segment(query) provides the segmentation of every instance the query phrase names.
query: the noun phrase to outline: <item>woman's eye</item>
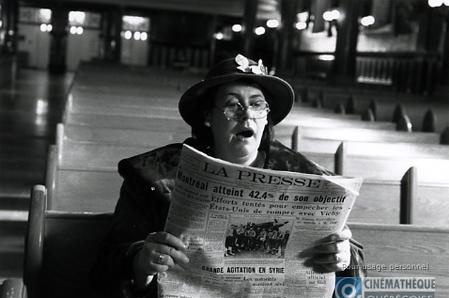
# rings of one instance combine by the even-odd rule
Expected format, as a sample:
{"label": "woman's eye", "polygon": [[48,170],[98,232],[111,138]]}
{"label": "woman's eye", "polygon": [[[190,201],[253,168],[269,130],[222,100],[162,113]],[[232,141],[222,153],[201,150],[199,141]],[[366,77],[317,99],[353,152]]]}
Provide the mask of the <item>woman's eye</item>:
{"label": "woman's eye", "polygon": [[235,102],[237,103],[228,103],[224,106],[227,108],[230,108],[235,109],[239,107],[239,103]]}
{"label": "woman's eye", "polygon": [[265,104],[265,102],[263,101],[257,101],[259,102],[255,102],[250,105],[255,108],[260,108],[264,106]]}

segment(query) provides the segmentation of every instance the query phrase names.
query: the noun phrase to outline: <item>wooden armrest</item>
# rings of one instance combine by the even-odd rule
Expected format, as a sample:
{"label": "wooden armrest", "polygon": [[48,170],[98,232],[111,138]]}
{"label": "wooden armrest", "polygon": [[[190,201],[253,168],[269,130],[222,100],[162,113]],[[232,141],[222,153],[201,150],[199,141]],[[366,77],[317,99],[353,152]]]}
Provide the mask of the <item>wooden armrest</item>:
{"label": "wooden armrest", "polygon": [[44,233],[45,229],[44,225],[45,213],[46,189],[43,185],[35,185],[32,190],[27,233],[26,237],[25,250],[24,275],[24,282],[27,287],[31,297],[33,297],[38,292],[40,273],[42,265]]}

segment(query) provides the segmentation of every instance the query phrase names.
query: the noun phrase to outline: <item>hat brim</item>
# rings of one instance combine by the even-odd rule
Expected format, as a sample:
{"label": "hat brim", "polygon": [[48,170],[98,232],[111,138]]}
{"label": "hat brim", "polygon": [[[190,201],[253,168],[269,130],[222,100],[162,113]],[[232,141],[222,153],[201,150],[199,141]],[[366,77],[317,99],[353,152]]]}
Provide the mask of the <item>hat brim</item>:
{"label": "hat brim", "polygon": [[289,83],[278,77],[266,75],[259,75],[243,73],[236,73],[227,75],[217,76],[204,80],[190,87],[182,96],[178,105],[179,111],[185,122],[192,126],[197,125],[198,121],[202,121],[202,115],[198,113],[202,110],[199,105],[203,104],[202,96],[205,94],[206,90],[212,87],[243,79],[253,81],[262,87],[264,93],[267,101],[270,107],[270,114],[273,125],[275,125],[282,121],[288,114],[293,106],[295,95],[293,90]]}

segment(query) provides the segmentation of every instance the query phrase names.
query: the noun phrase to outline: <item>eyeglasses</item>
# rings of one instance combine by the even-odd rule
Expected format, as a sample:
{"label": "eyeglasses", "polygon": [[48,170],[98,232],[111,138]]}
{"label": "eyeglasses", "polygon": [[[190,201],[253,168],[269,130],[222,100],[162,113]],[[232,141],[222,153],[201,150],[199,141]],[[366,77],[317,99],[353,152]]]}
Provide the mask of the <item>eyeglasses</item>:
{"label": "eyeglasses", "polygon": [[238,102],[227,105],[223,107],[214,107],[221,111],[222,111],[227,120],[240,120],[243,115],[245,111],[252,112],[250,118],[257,119],[266,117],[270,110],[269,105],[266,101],[259,101],[252,103],[248,106],[244,106]]}

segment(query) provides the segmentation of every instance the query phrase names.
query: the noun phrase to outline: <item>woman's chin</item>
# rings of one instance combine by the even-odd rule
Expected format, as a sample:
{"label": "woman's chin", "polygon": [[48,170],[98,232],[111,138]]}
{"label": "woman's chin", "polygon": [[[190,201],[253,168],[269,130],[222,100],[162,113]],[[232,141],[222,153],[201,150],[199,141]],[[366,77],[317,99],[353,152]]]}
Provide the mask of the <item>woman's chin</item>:
{"label": "woman's chin", "polygon": [[232,153],[235,157],[240,158],[250,157],[257,153],[257,145],[252,142],[247,141],[243,142],[234,142],[232,145]]}

